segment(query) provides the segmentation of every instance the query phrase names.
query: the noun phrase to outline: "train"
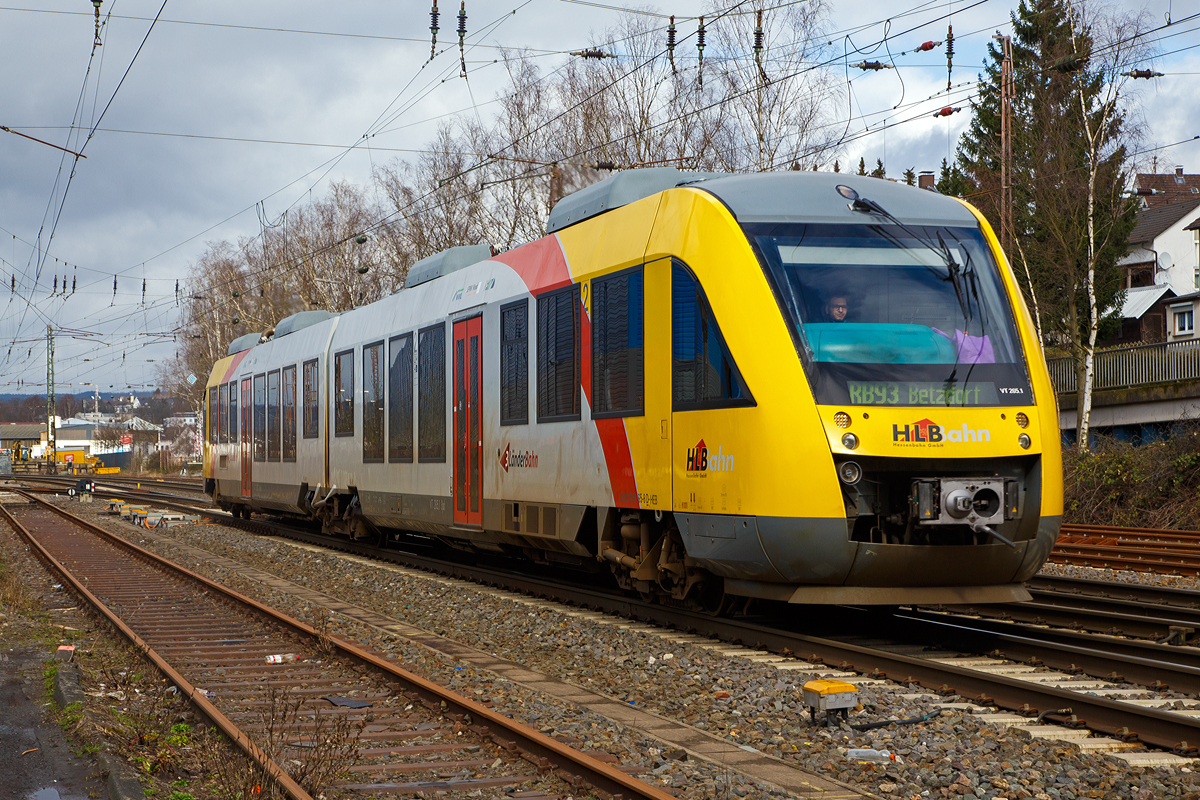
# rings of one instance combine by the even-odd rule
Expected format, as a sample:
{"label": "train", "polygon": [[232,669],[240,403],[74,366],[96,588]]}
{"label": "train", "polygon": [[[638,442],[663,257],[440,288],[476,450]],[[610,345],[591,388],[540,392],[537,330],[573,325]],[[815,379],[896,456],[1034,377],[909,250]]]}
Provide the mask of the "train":
{"label": "train", "polygon": [[233,341],[205,384],[204,487],[216,505],[242,517],[255,513],[308,518],[330,535],[379,542],[415,535],[489,559],[507,555],[565,570],[610,571],[621,588],[647,599],[720,612],[756,598],[800,604],[995,603],[1029,598],[1022,584],[1042,567],[1057,536],[1062,514],[1062,463],[1055,397],[1040,344],[1011,269],[986,218],[965,201],[878,178],[805,171],[725,175],[654,168],[622,171],[560,200],[551,210],[545,237],[500,253],[488,244],[456,246],[414,264],[401,291],[346,312],[303,311]]}

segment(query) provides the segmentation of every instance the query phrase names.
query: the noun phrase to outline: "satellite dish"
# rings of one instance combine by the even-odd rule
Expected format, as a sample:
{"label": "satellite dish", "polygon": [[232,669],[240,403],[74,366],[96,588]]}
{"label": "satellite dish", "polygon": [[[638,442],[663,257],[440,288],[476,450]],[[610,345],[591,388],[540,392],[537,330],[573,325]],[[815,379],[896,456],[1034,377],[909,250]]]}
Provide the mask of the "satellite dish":
{"label": "satellite dish", "polygon": [[1169,271],[1173,266],[1173,260],[1169,252],[1163,251],[1158,254],[1157,258],[1156,269],[1159,271]]}

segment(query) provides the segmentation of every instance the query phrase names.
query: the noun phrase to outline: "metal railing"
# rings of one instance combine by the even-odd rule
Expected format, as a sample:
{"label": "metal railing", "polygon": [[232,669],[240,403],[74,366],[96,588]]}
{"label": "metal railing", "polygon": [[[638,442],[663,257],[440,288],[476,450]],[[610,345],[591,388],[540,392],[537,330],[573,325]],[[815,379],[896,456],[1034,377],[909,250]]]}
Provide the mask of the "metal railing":
{"label": "metal railing", "polygon": [[[1094,390],[1117,389],[1149,384],[1195,379],[1200,379],[1200,341],[1183,341],[1146,344],[1100,350],[1095,353],[1093,386]],[[1076,364],[1073,356],[1047,359],[1051,378],[1057,394],[1076,392]]]}

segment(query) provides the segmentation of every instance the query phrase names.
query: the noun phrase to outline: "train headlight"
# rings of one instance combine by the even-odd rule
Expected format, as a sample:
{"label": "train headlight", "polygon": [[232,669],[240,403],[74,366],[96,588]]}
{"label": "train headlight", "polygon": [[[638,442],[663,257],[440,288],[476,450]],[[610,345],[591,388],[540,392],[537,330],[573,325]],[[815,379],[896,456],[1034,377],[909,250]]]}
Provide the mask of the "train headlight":
{"label": "train headlight", "polygon": [[838,428],[844,429],[850,427],[851,422],[851,418],[848,413],[839,411],[833,417],[833,421]]}
{"label": "train headlight", "polygon": [[1029,449],[1031,445],[1031,439],[1028,434],[1021,433],[1018,438],[1019,445],[1024,449]]}
{"label": "train headlight", "polygon": [[1026,414],[1022,412],[1018,412],[1015,417],[1016,422],[1020,428],[1025,428],[1029,425],[1029,420]]}
{"label": "train headlight", "polygon": [[838,468],[838,475],[842,482],[848,485],[854,485],[858,483],[862,476],[862,470],[859,464],[853,461],[845,461]]}
{"label": "train headlight", "polygon": [[842,435],[841,440],[842,445],[848,450],[852,450],[856,449],[859,443],[858,437],[854,433],[848,432]]}

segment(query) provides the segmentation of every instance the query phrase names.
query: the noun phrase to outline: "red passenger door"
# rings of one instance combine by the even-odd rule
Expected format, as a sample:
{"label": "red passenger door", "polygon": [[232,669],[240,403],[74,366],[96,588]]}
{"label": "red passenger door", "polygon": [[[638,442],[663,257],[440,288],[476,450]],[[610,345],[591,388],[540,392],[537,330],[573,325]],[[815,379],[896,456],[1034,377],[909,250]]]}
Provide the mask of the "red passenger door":
{"label": "red passenger door", "polygon": [[241,381],[241,403],[240,407],[241,417],[241,448],[242,476],[241,493],[243,497],[251,497],[251,469],[252,457],[251,446],[252,424],[251,387],[252,381],[249,377]]}
{"label": "red passenger door", "polygon": [[457,524],[481,525],[482,485],[482,426],[481,403],[482,366],[481,355],[481,316],[453,323],[453,381],[454,400],[453,413],[454,445],[454,519]]}

